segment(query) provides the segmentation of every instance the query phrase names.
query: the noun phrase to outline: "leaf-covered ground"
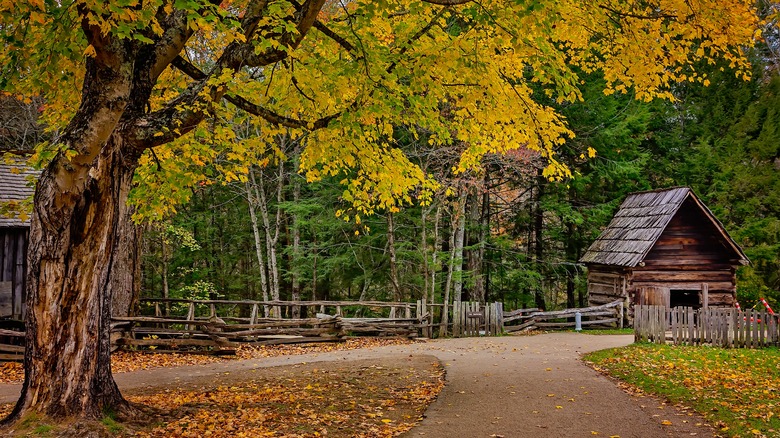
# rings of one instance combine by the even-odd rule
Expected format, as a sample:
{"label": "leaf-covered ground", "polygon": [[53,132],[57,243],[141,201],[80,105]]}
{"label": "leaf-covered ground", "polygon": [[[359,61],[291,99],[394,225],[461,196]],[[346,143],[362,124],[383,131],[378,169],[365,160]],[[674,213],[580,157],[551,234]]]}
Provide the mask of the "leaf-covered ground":
{"label": "leaf-covered ground", "polygon": [[[333,343],[319,343],[292,345],[263,346],[259,347],[245,346],[240,346],[235,356],[215,356],[191,354],[157,354],[153,352],[127,351],[118,351],[112,354],[112,372],[120,373],[138,370],[166,367],[171,367],[229,361],[229,360],[296,355],[321,352],[357,349],[378,346],[403,344],[413,342],[407,339],[399,338],[378,338],[362,337],[360,338],[350,338],[343,342]],[[23,380],[24,374],[21,363],[13,362],[0,363],[0,383],[19,383]]]}
{"label": "leaf-covered ground", "polygon": [[761,349],[757,350],[672,346],[652,344],[636,344],[628,347],[592,353],[585,357],[599,370],[629,383],[639,390],[664,396],[673,402],[692,407],[710,421],[725,435],[739,437],[751,436],[780,437],[780,349]]}
{"label": "leaf-covered ground", "polygon": [[[260,369],[239,373],[225,373],[216,380],[212,377],[164,388],[147,389],[126,394],[128,401],[145,406],[144,421],[121,424],[109,418],[90,426],[90,430],[100,429],[101,435],[113,436],[164,437],[318,437],[394,437],[414,426],[444,386],[444,371],[435,358],[416,356],[369,361],[326,362]],[[48,430],[49,424],[40,422],[27,431],[37,437],[35,430]],[[11,411],[11,405],[0,405],[0,418]],[[51,433],[61,433],[60,426],[54,426]],[[70,430],[67,436],[79,436]]]}

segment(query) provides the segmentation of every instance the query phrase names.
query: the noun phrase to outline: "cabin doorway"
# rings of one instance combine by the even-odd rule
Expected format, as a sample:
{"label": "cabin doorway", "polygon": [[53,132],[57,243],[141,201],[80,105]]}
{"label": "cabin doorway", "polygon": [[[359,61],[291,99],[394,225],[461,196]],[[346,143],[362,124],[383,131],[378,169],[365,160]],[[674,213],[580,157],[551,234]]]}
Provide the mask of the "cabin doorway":
{"label": "cabin doorway", "polygon": [[670,290],[670,308],[679,307],[689,307],[697,309],[702,307],[700,291],[696,290]]}

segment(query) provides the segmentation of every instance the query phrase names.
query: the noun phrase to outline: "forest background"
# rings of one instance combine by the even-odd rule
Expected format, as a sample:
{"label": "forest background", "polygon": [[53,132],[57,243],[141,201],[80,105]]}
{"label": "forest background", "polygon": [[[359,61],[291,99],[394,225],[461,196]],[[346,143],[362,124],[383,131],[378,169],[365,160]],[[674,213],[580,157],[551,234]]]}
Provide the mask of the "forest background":
{"label": "forest background", "polygon": [[[629,192],[674,186],[692,186],[745,251],[752,263],[738,270],[738,299],[744,308],[753,306],[764,296],[776,309],[780,303],[780,58],[774,23],[766,26],[765,42],[750,55],[755,66],[751,80],[745,81],[725,65],[701,65],[709,80],[708,87],[695,82],[674,85],[671,100],[640,101],[629,93],[604,94],[605,82],[593,76],[582,89],[584,102],[560,104],[551,98],[547,103],[564,115],[575,136],[559,147],[557,159],[571,170],[571,176],[555,182],[542,173],[548,162],[537,153],[523,149],[485,156],[479,165],[464,173],[455,172],[465,146],[456,142],[446,149],[431,147],[422,129],[413,134],[403,127],[394,127],[391,143],[440,184],[409,196],[402,204],[366,213],[354,210],[351,192],[343,187],[348,175],[326,176],[314,183],[298,172],[300,154],[308,138],[279,134],[274,147],[252,167],[237,166],[234,148],[159,148],[143,156],[131,197],[142,232],[142,296],[205,299],[381,300],[404,301],[423,298],[439,303],[458,294],[465,300],[506,302],[509,307],[571,307],[587,305],[585,267],[577,262]],[[37,120],[39,101],[24,102],[6,96],[0,99],[0,127],[4,149],[27,151],[51,135]],[[232,128],[237,137],[250,138],[253,125],[237,119]]]}

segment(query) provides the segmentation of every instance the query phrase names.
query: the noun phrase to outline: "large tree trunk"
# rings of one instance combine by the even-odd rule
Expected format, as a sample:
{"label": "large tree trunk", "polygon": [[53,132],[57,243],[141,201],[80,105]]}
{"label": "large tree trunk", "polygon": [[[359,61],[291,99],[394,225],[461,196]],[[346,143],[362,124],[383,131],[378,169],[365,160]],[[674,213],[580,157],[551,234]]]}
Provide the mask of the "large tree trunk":
{"label": "large tree trunk", "polygon": [[[142,233],[141,227],[135,224],[132,218],[135,208],[122,201],[119,206],[118,223],[116,230],[116,240],[113,246],[113,266],[110,274],[109,289],[112,299],[112,316],[130,316],[136,314],[139,304],[141,285],[141,254],[140,245]],[[135,163],[126,163],[122,162],[121,169],[120,199],[127,199],[136,167]]]}
{"label": "large tree trunk", "polygon": [[128,257],[118,257],[118,233],[123,227],[122,212],[126,212],[125,203],[137,157],[125,157],[120,151],[122,140],[117,134],[113,134],[92,168],[75,166],[71,170],[67,159],[59,158],[43,172],[36,189],[36,201],[30,234],[25,365],[25,379],[21,396],[9,421],[30,410],[52,417],[76,416],[99,418],[107,408],[117,412],[125,411],[129,406],[120,393],[110,371],[110,325],[112,297],[107,291],[119,292],[116,282],[120,277],[110,275],[114,268],[127,268]]}

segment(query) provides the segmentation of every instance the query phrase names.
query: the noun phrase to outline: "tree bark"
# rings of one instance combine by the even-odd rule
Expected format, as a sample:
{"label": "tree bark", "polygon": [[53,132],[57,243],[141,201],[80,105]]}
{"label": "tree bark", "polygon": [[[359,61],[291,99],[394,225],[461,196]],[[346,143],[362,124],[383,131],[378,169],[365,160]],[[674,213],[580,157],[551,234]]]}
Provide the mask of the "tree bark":
{"label": "tree bark", "polygon": [[[292,213],[292,256],[290,262],[290,268],[292,275],[291,293],[293,301],[301,301],[301,290],[300,273],[294,267],[300,263],[302,258],[300,248],[301,235],[300,230],[300,219],[297,212]],[[295,178],[293,185],[293,201],[296,205],[300,199],[301,182],[299,178]],[[292,318],[300,318],[301,314],[301,306],[292,306]]]}
{"label": "tree bark", "polygon": [[403,300],[403,295],[400,287],[400,283],[398,278],[397,261],[395,242],[395,229],[394,216],[392,212],[388,212],[387,217],[387,224],[388,228],[387,233],[388,246],[390,270],[390,279],[394,294],[393,297],[394,301],[399,302]]}
{"label": "tree bark", "polygon": [[[261,291],[263,301],[269,301],[269,294],[268,281],[266,271],[266,266],[263,254],[263,246],[260,234],[259,223],[256,210],[258,205],[261,201],[256,191],[256,184],[254,171],[250,166],[249,173],[250,180],[246,182],[246,188],[250,218],[254,238],[254,242],[258,267],[260,273]],[[264,306],[264,316],[269,317],[269,310],[268,306]]]}
{"label": "tree bark", "polygon": [[467,187],[461,187],[457,205],[456,215],[457,223],[454,242],[453,291],[453,302],[459,303],[462,299],[463,283],[464,283],[463,272],[463,253],[465,240],[466,214],[466,207],[468,192]]}
{"label": "tree bark", "polygon": [[[141,286],[141,255],[140,244],[142,240],[142,232],[141,227],[134,223],[132,217],[136,208],[122,201],[119,206],[118,223],[116,231],[117,239],[113,246],[113,256],[114,262],[110,274],[109,289],[112,299],[112,316],[131,316],[137,313],[139,303]],[[136,164],[121,162],[121,173],[120,198],[126,199],[132,186],[132,180],[135,173]]]}
{"label": "tree bark", "polygon": [[455,261],[455,235],[457,231],[457,217],[454,213],[456,209],[454,205],[451,210],[453,213],[450,218],[449,253],[447,262],[447,274],[443,294],[443,309],[441,317],[441,322],[439,334],[440,338],[446,336],[449,320],[449,312],[448,308],[450,301],[450,296],[452,288],[453,276]]}
{"label": "tree bark", "polygon": [[121,260],[118,235],[126,227],[122,219],[132,174],[143,150],[168,143],[190,132],[204,120],[212,103],[221,101],[228,89],[210,84],[212,78],[248,66],[261,67],[273,64],[287,57],[303,40],[315,22],[325,0],[306,0],[292,18],[292,26],[275,36],[281,45],[258,50],[253,39],[261,26],[254,25],[268,15],[268,5],[262,1],[245,10],[241,18],[245,39],[228,44],[208,74],[200,73],[182,92],[155,110],[151,110],[149,102],[158,78],[182,53],[195,28],[185,8],[158,15],[159,32],[143,32],[152,41],[143,43],[102,28],[100,24],[110,22],[110,11],[101,12],[81,1],[73,6],[83,39],[92,50],[92,56],[85,56],[80,105],[54,145],[58,151],[39,179],[36,190],[28,250],[25,379],[19,401],[3,424],[12,423],[32,413],[58,418],[100,418],[107,409],[120,413],[131,411],[128,403],[123,399],[111,374],[110,359],[110,321],[112,310],[112,293],[119,291],[119,285],[112,282],[112,269],[125,269],[127,264]]}
{"label": "tree bark", "polygon": [[[112,310],[112,292],[121,295],[124,289],[116,285],[122,277],[111,274],[116,270],[127,268],[130,257],[119,257],[119,231],[128,225],[125,203],[137,157],[128,157],[121,152],[122,138],[114,133],[94,166],[86,172],[68,169],[68,160],[60,157],[42,173],[36,191],[36,202],[30,234],[25,365],[25,379],[20,398],[8,421],[13,420],[29,410],[54,418],[77,416],[100,418],[106,408],[120,413],[131,409],[120,393],[111,373],[110,362],[110,321]],[[83,192],[71,203],[64,203],[63,198],[73,194],[71,183],[84,177]]]}
{"label": "tree bark", "polygon": [[441,235],[439,228],[441,217],[441,205],[437,205],[434,223],[434,241],[433,250],[431,258],[430,281],[430,296],[429,301],[431,304],[435,304],[436,281],[436,274],[437,270],[436,268],[439,248],[441,248],[442,242]]}
{"label": "tree bark", "polygon": [[[534,251],[535,263],[537,269],[541,269],[544,254],[543,239],[543,228],[544,224],[543,217],[543,210],[541,206],[542,198],[546,181],[542,173],[541,167],[537,172],[537,176],[536,181],[537,187],[534,205],[533,219],[534,223]],[[546,307],[542,287],[534,292],[535,306],[545,311]]]}
{"label": "tree bark", "polygon": [[471,225],[468,232],[468,240],[467,263],[470,279],[469,296],[470,300],[484,303],[486,299],[486,294],[484,269],[484,258],[487,235],[488,223],[488,213],[487,211],[489,199],[488,185],[486,176],[482,184],[479,185],[473,196],[473,201],[469,206],[469,222]]}

